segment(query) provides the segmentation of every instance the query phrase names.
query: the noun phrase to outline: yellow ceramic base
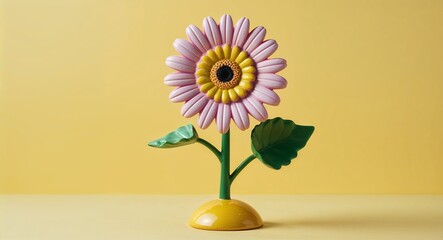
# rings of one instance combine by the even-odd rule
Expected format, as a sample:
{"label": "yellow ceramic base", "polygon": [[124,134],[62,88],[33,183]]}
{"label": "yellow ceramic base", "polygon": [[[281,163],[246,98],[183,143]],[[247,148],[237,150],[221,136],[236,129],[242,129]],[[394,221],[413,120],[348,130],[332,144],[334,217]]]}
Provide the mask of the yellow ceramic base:
{"label": "yellow ceramic base", "polygon": [[189,224],[193,227],[199,229],[208,230],[229,231],[254,229],[263,226],[263,222],[256,210],[249,205],[241,201],[232,199],[230,200],[223,200],[219,199],[217,200],[213,200],[206,203],[201,206],[195,211],[191,217]]}

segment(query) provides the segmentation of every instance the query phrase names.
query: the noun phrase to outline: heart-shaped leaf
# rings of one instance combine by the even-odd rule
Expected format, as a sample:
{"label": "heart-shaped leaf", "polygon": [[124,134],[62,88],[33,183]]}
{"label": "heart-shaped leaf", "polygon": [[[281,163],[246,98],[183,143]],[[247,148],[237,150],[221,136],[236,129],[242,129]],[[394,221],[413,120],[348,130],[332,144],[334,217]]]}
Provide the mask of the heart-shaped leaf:
{"label": "heart-shaped leaf", "polygon": [[289,165],[293,159],[297,156],[297,152],[304,147],[312,134],[314,130],[314,126],[301,126],[296,124],[290,120],[285,120],[281,118],[275,118],[266,121],[256,126],[251,133],[252,149],[254,155],[266,165],[277,170],[284,166]]}
{"label": "heart-shaped leaf", "polygon": [[148,145],[152,147],[163,148],[171,148],[183,146],[191,144],[196,142],[199,138],[197,133],[195,129],[192,125],[193,124],[189,124],[185,126],[183,126],[172,132],[163,137],[153,141],[149,142]]}

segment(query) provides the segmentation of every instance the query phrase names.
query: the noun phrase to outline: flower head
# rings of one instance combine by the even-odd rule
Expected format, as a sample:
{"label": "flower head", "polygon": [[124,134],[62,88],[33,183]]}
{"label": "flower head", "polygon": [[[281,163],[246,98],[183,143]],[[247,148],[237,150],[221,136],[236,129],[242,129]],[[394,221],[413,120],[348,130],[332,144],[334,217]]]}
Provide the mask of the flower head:
{"label": "flower head", "polygon": [[171,56],[166,59],[166,64],[177,71],[166,76],[164,80],[165,84],[176,87],[171,93],[169,97],[172,102],[185,102],[180,113],[185,117],[191,117],[199,113],[198,125],[205,130],[215,118],[218,131],[225,134],[229,129],[231,118],[240,130],[246,130],[250,126],[249,115],[262,122],[269,118],[263,104],[278,105],[281,100],[273,90],[285,88],[287,83],[284,78],[276,74],[286,67],[286,61],[280,58],[268,59],[276,50],[278,46],[275,40],[265,40],[266,29],[260,26],[249,32],[249,19],[241,18],[234,27],[232,19],[229,15],[223,15],[218,25],[210,16],[203,20],[203,31],[193,25],[187,26],[186,33],[189,40],[177,39],[174,43],[174,47],[182,56]]}

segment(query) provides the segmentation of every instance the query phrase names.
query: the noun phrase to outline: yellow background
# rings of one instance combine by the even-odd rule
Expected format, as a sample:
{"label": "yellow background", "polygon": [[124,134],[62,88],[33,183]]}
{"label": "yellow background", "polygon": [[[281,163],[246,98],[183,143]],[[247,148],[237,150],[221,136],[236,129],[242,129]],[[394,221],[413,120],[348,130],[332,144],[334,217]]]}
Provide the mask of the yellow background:
{"label": "yellow background", "polygon": [[[288,80],[288,88],[277,91],[282,100],[280,107],[267,107],[270,117],[282,116],[301,124],[315,124],[316,130],[308,144],[290,166],[278,171],[269,169],[256,160],[237,178],[232,193],[304,193],[443,194],[443,1],[345,1],[156,1],[116,0],[88,1],[10,0],[1,2],[0,17],[0,193],[218,193],[219,165],[210,152],[199,145],[167,150],[148,148],[146,143],[182,125],[196,122],[196,118],[184,119],[179,112],[182,105],[170,103],[167,96],[173,88],[163,85],[163,77],[172,71],[163,64],[167,56],[177,54],[171,45],[175,38],[184,38],[187,24],[201,25],[202,19],[209,14],[218,20],[223,13],[230,13],[236,22],[243,15],[251,19],[251,26],[264,25],[268,31],[267,38],[276,39],[280,47],[273,56],[287,59],[289,67],[280,73]],[[242,132],[233,126],[232,157],[234,166],[250,154],[249,131]],[[213,124],[206,131],[199,130],[200,136],[218,145],[220,137]]]}

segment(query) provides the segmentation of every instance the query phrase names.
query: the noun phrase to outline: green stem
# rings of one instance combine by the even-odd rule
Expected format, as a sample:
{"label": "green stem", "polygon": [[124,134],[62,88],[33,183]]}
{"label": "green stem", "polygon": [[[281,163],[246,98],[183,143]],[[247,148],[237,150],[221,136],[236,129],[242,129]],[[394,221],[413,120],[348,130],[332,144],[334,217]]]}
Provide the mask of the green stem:
{"label": "green stem", "polygon": [[197,141],[199,143],[206,147],[214,153],[220,162],[221,162],[221,152],[215,147],[210,143],[207,141],[201,138],[198,138]]}
{"label": "green stem", "polygon": [[230,175],[230,130],[227,130],[229,131],[223,134],[222,135],[221,160],[221,168],[220,185],[220,189],[219,198],[222,199],[227,199],[227,200],[231,199],[230,196],[230,188],[231,184]]}
{"label": "green stem", "polygon": [[231,174],[230,179],[231,184],[237,176],[249,163],[253,161],[256,158],[253,154],[249,156],[234,170],[235,171]]}

